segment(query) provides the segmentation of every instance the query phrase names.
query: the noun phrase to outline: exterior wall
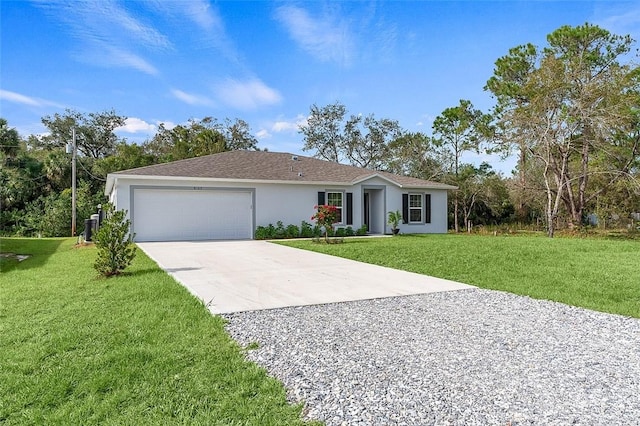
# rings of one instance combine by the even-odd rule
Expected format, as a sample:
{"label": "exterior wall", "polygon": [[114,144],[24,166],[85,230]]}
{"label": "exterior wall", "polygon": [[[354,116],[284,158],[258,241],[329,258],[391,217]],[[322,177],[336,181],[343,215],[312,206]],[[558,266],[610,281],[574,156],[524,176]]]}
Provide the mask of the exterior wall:
{"label": "exterior wall", "polygon": [[[418,193],[431,195],[431,223],[415,224],[399,224],[400,233],[405,234],[428,233],[446,233],[448,228],[447,199],[447,191],[436,189],[406,189],[389,186],[387,188],[387,211],[394,211],[398,210],[402,211],[402,193]],[[390,228],[387,224],[387,231],[390,232]]]}
{"label": "exterior wall", "polygon": [[255,203],[254,207],[255,221],[254,226],[265,226],[282,221],[285,226],[291,224],[299,226],[303,220],[309,223],[313,223],[311,217],[315,212],[314,206],[318,203],[318,192],[334,191],[353,192],[353,213],[354,225],[349,225],[356,229],[361,226],[361,195],[355,191],[356,188],[343,186],[267,184],[236,183],[189,180],[169,180],[155,179],[151,180],[141,179],[125,179],[121,178],[110,195],[110,199],[118,209],[128,210],[128,218],[131,218],[131,187],[149,186],[154,187],[196,187],[209,189],[232,188],[255,190]]}
{"label": "exterior wall", "polygon": [[[282,221],[285,226],[291,224],[299,226],[302,220],[312,223],[311,217],[315,212],[314,206],[318,203],[317,193],[331,191],[351,192],[353,196],[353,224],[349,224],[355,231],[364,224],[363,193],[370,192],[372,219],[376,221],[374,226],[370,226],[371,231],[390,233],[391,229],[386,223],[388,211],[402,210],[402,193],[431,193],[431,223],[421,224],[400,224],[400,232],[405,234],[418,233],[447,233],[447,191],[434,189],[410,190],[399,188],[385,180],[377,177],[353,186],[334,186],[316,185],[218,182],[212,181],[188,180],[119,178],[109,197],[110,201],[119,209],[126,209],[131,218],[131,186],[174,187],[195,187],[211,189],[236,188],[255,191],[255,201],[254,210],[255,220],[254,227],[267,225]],[[343,205],[346,220],[346,196]],[[346,227],[345,223],[338,227]]]}

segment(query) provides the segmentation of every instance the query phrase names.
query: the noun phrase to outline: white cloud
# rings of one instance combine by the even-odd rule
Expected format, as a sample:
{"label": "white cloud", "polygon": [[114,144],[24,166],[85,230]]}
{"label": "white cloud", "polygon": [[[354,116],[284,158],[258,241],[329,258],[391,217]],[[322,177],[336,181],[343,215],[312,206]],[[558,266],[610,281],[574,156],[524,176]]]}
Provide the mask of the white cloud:
{"label": "white cloud", "polygon": [[348,26],[343,22],[336,22],[330,17],[314,18],[305,10],[299,7],[286,5],[279,7],[276,11],[276,19],[283,24],[293,40],[309,53],[321,61],[330,62],[335,62],[341,65],[349,65],[354,49],[352,38]]}
{"label": "white cloud", "polygon": [[[197,45],[202,46],[206,48],[213,47],[218,50],[222,56],[235,64],[241,64],[240,55],[232,40],[227,35],[223,20],[216,6],[207,0],[191,0],[187,1],[157,1],[144,3],[149,7],[162,14],[164,18],[174,22],[182,28],[189,28],[189,34]],[[187,22],[183,19],[186,18]]]}
{"label": "white cloud", "polygon": [[136,48],[146,51],[150,49],[158,50],[173,49],[172,45],[168,38],[152,26],[137,18],[124,8],[122,3],[112,0],[100,0],[73,2],[55,0],[44,2],[35,2],[55,19],[63,23],[66,31],[80,43],[80,47],[75,56],[78,60],[92,63],[99,66],[116,66],[132,68],[148,74],[154,75],[158,74],[157,69],[135,52]]}
{"label": "white cloud", "polygon": [[261,106],[268,105],[272,105],[281,102],[282,97],[278,91],[267,86],[260,79],[254,79],[246,81],[241,81],[229,79],[225,82],[217,85],[216,90],[219,97],[227,104],[235,108],[242,110],[246,110],[255,109]]}
{"label": "white cloud", "polygon": [[212,10],[211,5],[208,1],[198,0],[199,1],[191,0],[187,2],[180,3],[180,5],[183,9],[185,14],[191,18],[195,23],[203,29],[209,31],[218,30],[222,30],[222,21],[217,11]]}
{"label": "white cloud", "polygon": [[266,139],[267,139],[272,137],[271,133],[267,130],[265,129],[261,129],[256,133],[255,137],[261,140]]}
{"label": "white cloud", "polygon": [[177,124],[171,121],[166,121],[156,120],[155,122],[157,126],[163,125],[165,129],[170,130],[176,127],[177,125]]}
{"label": "white cloud", "polygon": [[190,105],[202,105],[209,106],[213,104],[211,100],[204,96],[191,94],[185,92],[178,89],[172,89],[171,92],[172,95],[179,100]]}
{"label": "white cloud", "polygon": [[104,61],[105,63],[127,68],[132,68],[150,75],[157,75],[158,71],[155,67],[139,56],[133,53],[115,48],[109,47],[102,51],[106,51],[110,54],[104,57]]}
{"label": "white cloud", "polygon": [[14,92],[9,91],[0,89],[0,99],[16,103],[32,106],[42,106],[41,102],[31,97]]}
{"label": "white cloud", "polygon": [[137,133],[154,132],[156,129],[156,125],[148,123],[140,118],[130,117],[125,120],[125,125],[114,130],[129,133]]}
{"label": "white cloud", "polygon": [[41,107],[52,106],[58,108],[64,108],[64,106],[60,104],[50,101],[39,98],[27,96],[19,93],[6,90],[0,89],[0,99],[5,101],[36,107]]}
{"label": "white cloud", "polygon": [[289,122],[283,121],[278,121],[273,124],[272,130],[276,132],[290,131],[294,131],[298,129],[298,127],[296,123]]}
{"label": "white cloud", "polygon": [[299,128],[307,123],[307,117],[302,115],[298,115],[295,119],[290,121],[282,120],[275,121],[270,129],[274,132],[298,132]]}

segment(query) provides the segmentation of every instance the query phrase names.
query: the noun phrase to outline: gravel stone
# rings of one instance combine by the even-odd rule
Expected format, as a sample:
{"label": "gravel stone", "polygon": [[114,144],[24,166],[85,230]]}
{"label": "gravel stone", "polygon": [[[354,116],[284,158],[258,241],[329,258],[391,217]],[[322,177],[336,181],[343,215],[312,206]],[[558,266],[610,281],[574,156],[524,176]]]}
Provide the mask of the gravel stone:
{"label": "gravel stone", "polygon": [[341,303],[226,314],[228,332],[243,346],[257,341],[260,348],[248,351],[247,357],[267,369],[270,374],[285,384],[291,402],[305,402],[305,418],[323,420],[328,425],[610,425],[640,425],[640,320],[490,290],[470,289],[458,291]]}

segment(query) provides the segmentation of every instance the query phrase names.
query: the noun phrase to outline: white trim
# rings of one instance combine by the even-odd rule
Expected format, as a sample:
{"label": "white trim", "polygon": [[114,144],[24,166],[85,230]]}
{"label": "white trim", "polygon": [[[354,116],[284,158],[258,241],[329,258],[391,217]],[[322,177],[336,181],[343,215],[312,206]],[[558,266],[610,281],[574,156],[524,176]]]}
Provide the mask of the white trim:
{"label": "white trim", "polygon": [[[413,193],[409,192],[408,195],[408,223],[411,224],[421,224],[425,223],[424,218],[425,220],[425,214],[424,210],[425,206],[424,193]],[[411,196],[419,196],[420,202],[420,207],[411,207]],[[411,210],[420,210],[420,220],[416,221],[411,219]]]}
{"label": "white trim", "polygon": [[379,178],[396,186],[401,188],[402,186],[400,183],[395,181],[380,174],[376,173],[372,175],[368,175],[351,181],[351,184],[355,185],[366,181],[375,178]]}
{"label": "white trim", "polygon": [[329,194],[341,194],[341,206],[335,206],[339,207],[341,214],[338,222],[333,225],[345,225],[345,220],[346,198],[344,190],[325,190],[325,203],[329,206]]}

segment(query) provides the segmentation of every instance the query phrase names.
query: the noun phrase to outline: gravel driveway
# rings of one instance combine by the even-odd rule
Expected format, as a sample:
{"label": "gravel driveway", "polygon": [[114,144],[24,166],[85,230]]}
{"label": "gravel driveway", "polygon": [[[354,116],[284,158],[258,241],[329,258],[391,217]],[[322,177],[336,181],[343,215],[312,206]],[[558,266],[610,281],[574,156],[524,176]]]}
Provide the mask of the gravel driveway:
{"label": "gravel driveway", "polygon": [[306,401],[306,417],[325,421],[327,425],[568,425],[640,425],[640,320],[602,313],[490,290],[472,289],[451,292],[239,313],[223,315],[230,321],[226,329],[243,345],[258,341],[259,348],[248,352],[248,357],[262,366],[286,385],[291,401]]}

